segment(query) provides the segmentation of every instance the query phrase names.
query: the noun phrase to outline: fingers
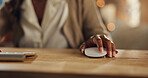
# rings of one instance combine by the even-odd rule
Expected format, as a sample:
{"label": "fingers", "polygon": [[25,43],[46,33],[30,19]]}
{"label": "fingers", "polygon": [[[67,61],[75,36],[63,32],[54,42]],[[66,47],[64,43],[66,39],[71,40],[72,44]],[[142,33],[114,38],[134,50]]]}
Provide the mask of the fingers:
{"label": "fingers", "polygon": [[96,44],[99,51],[102,52],[104,51],[102,39],[100,38],[101,37],[96,35],[93,39],[93,42]]}
{"label": "fingers", "polygon": [[112,43],[111,42],[112,46],[112,54],[114,58],[116,54],[116,49],[114,44]]}
{"label": "fingers", "polygon": [[116,53],[116,49],[114,44],[109,38],[104,35],[100,36],[102,39],[103,43],[106,48],[107,52],[107,56],[110,57],[115,57]]}
{"label": "fingers", "polygon": [[95,35],[97,36],[92,36],[90,39],[83,43],[80,47],[81,52],[84,54],[85,49],[91,47],[96,47],[97,45],[97,47],[99,51],[99,52],[103,52],[104,50],[104,46],[106,49],[108,58],[109,57],[115,57],[118,52],[117,50],[116,52],[116,48],[115,45],[107,36],[103,35],[99,36],[101,35]]}
{"label": "fingers", "polygon": [[112,57],[112,46],[110,40],[107,40],[106,43],[106,45],[105,45],[107,49],[108,56],[111,57]]}
{"label": "fingers", "polygon": [[80,51],[84,54],[86,47],[86,43],[85,42],[81,44],[83,45],[80,46]]}

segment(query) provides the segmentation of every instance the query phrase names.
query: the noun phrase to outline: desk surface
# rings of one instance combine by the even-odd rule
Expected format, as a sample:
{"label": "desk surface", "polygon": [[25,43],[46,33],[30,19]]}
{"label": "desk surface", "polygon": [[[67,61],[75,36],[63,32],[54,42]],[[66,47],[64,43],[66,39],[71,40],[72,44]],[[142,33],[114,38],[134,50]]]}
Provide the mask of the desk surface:
{"label": "desk surface", "polygon": [[38,56],[37,57],[33,57],[27,58],[25,62],[0,62],[0,76],[4,77],[8,77],[15,78],[15,76],[22,77],[35,77],[36,75],[36,78],[43,77],[45,78],[50,76],[51,77],[56,77],[60,76],[65,78],[68,77],[75,77],[79,78],[86,77],[84,78],[99,77],[111,77],[109,76],[116,77],[148,77],[148,51],[140,50],[119,50],[119,52],[116,58],[90,58],[86,57],[80,53],[80,51],[76,49],[33,49],[25,48],[27,49],[21,48],[1,48],[2,51],[9,52],[36,52]]}

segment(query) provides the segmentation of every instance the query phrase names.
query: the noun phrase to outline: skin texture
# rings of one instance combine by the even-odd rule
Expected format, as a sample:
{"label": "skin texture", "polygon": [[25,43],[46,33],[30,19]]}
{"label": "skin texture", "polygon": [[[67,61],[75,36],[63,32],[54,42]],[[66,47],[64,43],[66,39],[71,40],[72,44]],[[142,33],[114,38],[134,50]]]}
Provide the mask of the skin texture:
{"label": "skin texture", "polygon": [[45,8],[47,1],[48,0],[32,0],[32,3],[34,7],[36,14],[37,17],[40,25],[41,25],[44,13]]}
{"label": "skin texture", "polygon": [[119,52],[117,51],[116,50],[115,45],[107,36],[103,35],[96,35],[94,36],[93,36],[88,40],[85,42],[81,44],[80,49],[82,53],[84,53],[86,48],[95,47],[97,47],[99,52],[103,52],[105,47],[107,51],[107,56],[110,57],[115,57],[115,55]]}

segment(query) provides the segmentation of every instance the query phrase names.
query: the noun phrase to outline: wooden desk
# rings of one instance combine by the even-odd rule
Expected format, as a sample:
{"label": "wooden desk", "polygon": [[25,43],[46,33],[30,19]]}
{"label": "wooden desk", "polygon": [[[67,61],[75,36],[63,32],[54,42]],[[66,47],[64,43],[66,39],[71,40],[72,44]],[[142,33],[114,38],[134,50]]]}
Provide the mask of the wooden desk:
{"label": "wooden desk", "polygon": [[51,77],[56,78],[76,78],[74,77],[81,78],[92,78],[104,77],[102,78],[111,77],[134,77],[132,78],[139,77],[148,77],[148,51],[134,50],[119,50],[119,53],[116,58],[88,58],[84,56],[76,49],[33,49],[25,48],[27,49],[19,48],[1,48],[1,50],[9,52],[36,52],[38,56],[34,59],[33,58],[29,58],[24,62],[0,62],[0,77],[3,78],[10,78],[8,77],[14,78],[18,77],[19,78],[47,78]]}

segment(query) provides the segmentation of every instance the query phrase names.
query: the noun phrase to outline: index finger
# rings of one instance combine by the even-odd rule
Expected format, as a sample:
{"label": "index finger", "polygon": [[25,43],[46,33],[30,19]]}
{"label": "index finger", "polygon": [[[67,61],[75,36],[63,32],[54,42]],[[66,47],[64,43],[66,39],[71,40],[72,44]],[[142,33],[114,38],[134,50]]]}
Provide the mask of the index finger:
{"label": "index finger", "polygon": [[102,40],[100,36],[96,35],[93,39],[94,43],[96,44],[99,51],[102,52],[104,51],[103,44]]}

